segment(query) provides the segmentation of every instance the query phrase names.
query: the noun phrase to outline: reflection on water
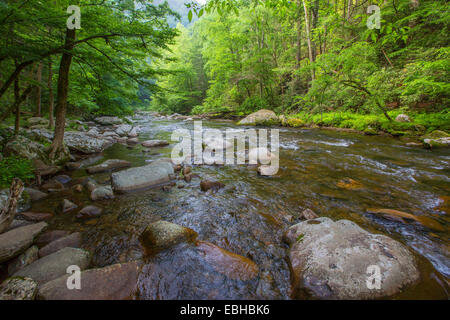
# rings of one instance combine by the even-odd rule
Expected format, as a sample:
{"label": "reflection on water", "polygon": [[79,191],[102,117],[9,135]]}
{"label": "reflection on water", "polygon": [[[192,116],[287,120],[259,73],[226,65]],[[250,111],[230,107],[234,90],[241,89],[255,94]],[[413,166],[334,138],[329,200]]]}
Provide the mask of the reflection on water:
{"label": "reflection on water", "polygon": [[[194,166],[193,172],[203,178],[221,181],[227,186],[214,194],[200,192],[200,178],[194,178],[191,183],[177,182],[186,186],[165,191],[158,188],[118,196],[113,200],[99,202],[105,209],[104,216],[80,223],[70,214],[58,215],[51,222],[52,227],[85,231],[85,246],[94,251],[94,262],[98,267],[117,262],[143,258],[146,263],[139,280],[140,298],[147,299],[290,299],[290,276],[287,254],[288,247],[282,242],[282,233],[291,225],[299,221],[297,217],[303,209],[310,208],[320,215],[336,219],[350,219],[371,232],[383,233],[404,243],[415,252],[422,272],[422,283],[401,294],[397,298],[446,298],[450,268],[448,247],[449,233],[448,203],[450,191],[449,163],[450,155],[448,150],[429,150],[405,147],[401,141],[386,137],[371,137],[356,134],[314,129],[280,129],[280,171],[274,177],[259,177],[255,168],[243,166]],[[251,259],[259,266],[258,278],[247,281],[232,280],[217,272],[207,263],[194,245],[183,244],[152,257],[145,257],[138,238],[147,225],[159,218],[191,228],[199,234],[199,238]],[[103,160],[113,158],[131,161],[134,167],[144,165],[146,161],[170,156],[171,147],[155,148],[145,153],[140,145],[131,147],[117,144],[104,152]],[[172,131],[179,128],[193,129],[193,122],[150,120],[139,122],[142,129],[140,139],[170,139]],[[440,228],[430,229],[416,222],[400,223],[375,214],[367,213],[368,208],[396,209],[418,216],[426,216],[432,219]],[[49,199],[36,205],[36,210],[56,206],[61,195],[54,195]],[[203,122],[203,128],[237,128],[229,122]],[[79,205],[90,203],[87,194],[67,194]],[[110,174],[98,174],[93,178],[99,182],[107,183]],[[86,174],[80,169],[71,176],[80,179]]]}

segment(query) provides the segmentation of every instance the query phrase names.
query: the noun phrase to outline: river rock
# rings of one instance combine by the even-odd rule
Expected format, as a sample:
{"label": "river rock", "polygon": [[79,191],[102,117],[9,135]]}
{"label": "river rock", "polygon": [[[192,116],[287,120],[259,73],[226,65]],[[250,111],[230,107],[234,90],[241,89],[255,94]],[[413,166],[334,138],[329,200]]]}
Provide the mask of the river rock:
{"label": "river rock", "polygon": [[264,109],[262,109],[258,111],[249,115],[237,123],[240,125],[254,125],[273,124],[277,124],[281,121],[279,119],[273,111]]}
{"label": "river rock", "polygon": [[425,147],[428,148],[433,148],[446,147],[450,146],[450,137],[444,137],[446,138],[430,139],[424,139],[423,142]]}
{"label": "river rock", "polygon": [[36,239],[35,244],[40,248],[58,239],[66,236],[70,234],[70,231],[60,230],[53,230],[51,231],[45,232],[39,235]]}
{"label": "river rock", "polygon": [[32,117],[27,119],[27,123],[29,126],[33,126],[38,125],[48,126],[49,122],[50,121],[46,119],[41,117]]}
{"label": "river rock", "polygon": [[303,210],[299,217],[301,219],[307,220],[312,219],[319,218],[319,217],[315,212],[310,209],[307,209]]}
{"label": "river rock", "polygon": [[123,124],[119,126],[118,126],[115,131],[117,135],[122,136],[127,136],[130,131],[132,130],[132,126],[128,124]]}
{"label": "river rock", "polygon": [[49,192],[55,192],[60,191],[64,189],[64,185],[59,182],[55,180],[49,180],[49,181],[45,183],[41,186],[42,188],[43,189]]}
{"label": "river rock", "polygon": [[257,170],[260,175],[263,176],[272,176],[277,174],[279,169],[278,166],[262,165],[260,166],[259,166]]}
{"label": "river rock", "polygon": [[87,172],[91,174],[104,172],[111,171],[117,169],[130,167],[131,165],[132,164],[128,161],[117,159],[110,159],[98,165],[87,168]]}
{"label": "river rock", "polygon": [[77,232],[68,235],[60,238],[46,245],[39,250],[39,257],[41,258],[48,255],[58,251],[66,247],[77,248],[79,248],[81,244],[82,239],[81,237],[81,233]]}
{"label": "river rock", "polygon": [[155,147],[165,146],[169,145],[169,142],[162,140],[149,140],[142,142],[142,144],[143,146],[148,148]]}
{"label": "river rock", "polygon": [[38,252],[39,250],[37,246],[31,246],[31,247],[26,250],[26,251],[15,258],[8,263],[8,274],[11,275],[28,265],[29,265],[38,259]]}
{"label": "river rock", "polygon": [[29,277],[36,281],[40,285],[66,274],[67,268],[72,265],[77,265],[82,270],[86,269],[89,265],[90,261],[90,253],[82,249],[66,247],[56,252],[46,256],[38,260],[15,273],[14,276]]}
{"label": "river rock", "polygon": [[86,133],[80,132],[70,131],[65,133],[64,138],[64,143],[71,149],[85,154],[98,153],[102,151],[113,143],[109,140],[101,138],[97,138],[90,136]]}
{"label": "river rock", "polygon": [[48,195],[48,194],[38,190],[31,188],[24,188],[25,192],[29,195],[32,201],[38,201],[47,197]]}
{"label": "river rock", "polygon": [[245,281],[255,278],[259,272],[258,266],[251,260],[245,257],[228,251],[208,242],[202,241],[197,241],[197,249],[204,255],[203,257],[207,263],[213,267],[216,271],[227,276],[229,279]]}
{"label": "river rock", "polygon": [[[407,248],[398,242],[386,236],[367,232],[351,221],[341,220],[335,222],[328,218],[323,217],[312,220],[305,221],[290,227],[285,235],[285,239],[291,246],[289,255],[295,281],[294,286],[298,295],[305,289],[316,298],[331,299],[372,299],[391,296],[399,292],[404,288],[417,282],[420,278],[419,271],[413,256]],[[376,290],[367,288],[368,266],[379,266],[381,276],[381,288]]]}
{"label": "river rock", "polygon": [[61,209],[63,213],[65,213],[74,209],[78,207],[77,205],[70,201],[64,198],[61,204]]}
{"label": "river rock", "polygon": [[224,187],[225,186],[223,183],[215,181],[204,180],[200,182],[200,187],[203,192],[205,192],[209,190],[213,190],[215,192]]}
{"label": "river rock", "polygon": [[102,187],[98,187],[93,190],[92,191],[90,195],[91,200],[95,201],[99,200],[112,199],[114,198],[114,194],[112,189],[111,186],[100,186]]}
{"label": "river rock", "polygon": [[104,116],[100,117],[98,117],[94,119],[95,122],[100,124],[103,125],[109,125],[122,124],[123,122],[120,118],[116,117]]}
{"label": "river rock", "polygon": [[38,222],[50,219],[53,215],[50,213],[43,213],[27,212],[24,212],[17,214],[17,216],[24,219],[25,220],[33,222]]}
{"label": "river rock", "polygon": [[115,191],[128,191],[153,186],[170,181],[170,175],[174,175],[174,172],[172,164],[166,161],[156,160],[148,165],[141,167],[132,168],[117,172],[112,174],[112,186]]}
{"label": "river rock", "polygon": [[395,121],[400,122],[411,122],[411,120],[409,116],[405,114],[399,114],[395,119]]}
{"label": "river rock", "polygon": [[70,275],[66,275],[51,281],[42,286],[39,290],[39,298],[47,300],[118,300],[133,299],[137,290],[137,283],[139,271],[139,266],[136,261],[125,263],[117,264],[101,268],[85,270],[81,272],[81,289],[77,290],[67,290],[67,280]]}
{"label": "river rock", "polygon": [[29,278],[13,277],[5,280],[0,286],[0,300],[34,300],[37,293],[37,283],[33,280]]}
{"label": "river rock", "polygon": [[130,138],[126,140],[126,143],[132,145],[137,144],[139,143],[139,139],[136,137],[132,138]]}
{"label": "river rock", "polygon": [[65,184],[71,181],[73,179],[67,175],[59,175],[53,178],[53,180],[55,180],[63,184]]}
{"label": "river rock", "polygon": [[149,252],[153,253],[157,253],[175,245],[179,243],[184,242],[194,241],[197,237],[197,233],[193,230],[176,224],[165,221],[160,220],[149,225],[147,227],[141,236],[141,240],[144,245]]}
{"label": "river rock", "polygon": [[40,222],[40,223],[28,225],[11,230],[0,235],[0,263],[7,261],[15,257],[26,250],[29,246],[30,247],[34,240],[48,225],[44,222]]}
{"label": "river rock", "polygon": [[5,232],[15,229],[20,227],[30,225],[34,223],[32,222],[24,220],[14,219],[13,220],[6,231]]}
{"label": "river rock", "polygon": [[129,132],[128,132],[127,136],[131,138],[139,136],[138,135],[138,131],[137,127],[133,127],[131,131]]}
{"label": "river rock", "polygon": [[76,217],[80,219],[89,218],[95,217],[101,215],[102,211],[104,211],[100,208],[92,205],[84,207],[82,210],[80,210]]}

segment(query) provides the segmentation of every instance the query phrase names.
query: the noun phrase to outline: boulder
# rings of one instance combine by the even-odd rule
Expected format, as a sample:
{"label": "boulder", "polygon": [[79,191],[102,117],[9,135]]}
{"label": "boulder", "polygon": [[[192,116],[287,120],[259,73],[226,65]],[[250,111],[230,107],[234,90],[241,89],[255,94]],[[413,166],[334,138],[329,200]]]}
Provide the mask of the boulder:
{"label": "boulder", "polygon": [[143,146],[148,148],[155,147],[165,146],[169,145],[169,142],[162,140],[149,140],[142,142],[142,144]]}
{"label": "boulder", "polygon": [[15,273],[24,267],[32,263],[38,259],[38,252],[39,250],[37,246],[31,246],[31,247],[26,250],[26,251],[15,258],[8,263],[8,274],[11,275]]}
{"label": "boulder", "polygon": [[112,199],[114,198],[114,194],[112,189],[111,186],[100,186],[102,187],[98,187],[92,190],[90,196],[91,200],[95,201],[99,200]]}
{"label": "boulder", "polygon": [[4,148],[3,153],[7,156],[13,155],[28,159],[38,159],[48,163],[48,158],[46,150],[44,146],[21,135],[17,135],[7,142]]}
{"label": "boulder", "polygon": [[395,121],[400,122],[411,122],[411,120],[409,116],[405,114],[399,114],[395,119]]}
{"label": "boulder", "polygon": [[228,251],[208,242],[202,241],[197,241],[197,248],[203,255],[203,257],[207,263],[213,267],[216,271],[227,276],[229,279],[245,281],[253,279],[258,276],[259,270],[258,266],[251,260],[245,257]]}
{"label": "boulder", "polygon": [[119,126],[118,126],[115,131],[117,135],[122,136],[127,136],[128,134],[133,128],[131,125],[127,124],[123,124]]}
{"label": "boulder", "polygon": [[74,209],[78,207],[77,205],[70,201],[64,198],[61,204],[61,210],[64,214],[65,213]]}
{"label": "boulder", "polygon": [[425,139],[423,140],[425,148],[433,148],[446,147],[450,146],[450,137],[444,137],[446,138],[430,139]]}
{"label": "boulder", "polygon": [[65,145],[71,149],[85,154],[96,153],[102,152],[105,148],[111,145],[112,143],[111,141],[106,139],[93,137],[86,133],[80,132],[70,131],[65,133],[64,137],[64,141]]}
{"label": "boulder", "polygon": [[25,220],[33,222],[38,222],[50,219],[53,215],[50,213],[43,213],[27,212],[24,212],[17,214],[17,216],[24,219]]}
{"label": "boulder", "polygon": [[[335,222],[328,218],[324,217],[299,223],[290,227],[285,235],[285,239],[291,246],[289,253],[290,260],[294,277],[294,285],[296,296],[301,296],[306,291],[315,298],[332,299],[372,299],[392,296],[405,288],[418,282],[420,275],[414,257],[408,249],[398,242],[386,236],[367,232],[351,221],[341,220]],[[368,273],[373,266],[379,268],[381,277],[381,288],[376,290],[367,285],[370,274]]]}
{"label": "boulder", "polygon": [[46,119],[41,117],[32,117],[28,119],[27,120],[27,124],[30,126],[40,125],[47,126],[49,125],[49,120]]}
{"label": "boulder", "polygon": [[0,235],[0,263],[7,261],[17,256],[31,246],[34,240],[48,225],[44,222],[40,222],[40,223],[28,225],[21,227],[16,228],[6,232]]}
{"label": "boulder", "polygon": [[184,242],[188,242],[193,241],[197,238],[197,234],[194,230],[182,226],[165,221],[158,221],[147,226],[147,227],[141,236],[141,241],[147,250],[149,252],[153,254],[157,253],[173,246],[179,243]]}
{"label": "boulder", "polygon": [[77,248],[79,248],[81,244],[82,239],[81,237],[81,233],[77,232],[68,235],[60,238],[46,245],[39,250],[39,257],[41,258],[56,252],[66,247]]}
{"label": "boulder", "polygon": [[31,200],[34,201],[38,201],[47,197],[48,195],[48,194],[38,190],[31,188],[24,188],[25,192],[29,195]]}
{"label": "boulder", "polygon": [[87,168],[86,171],[91,174],[99,173],[104,172],[111,171],[117,169],[130,167],[131,163],[128,161],[117,159],[110,159],[98,165],[92,166]]}
{"label": "boulder", "polygon": [[66,275],[51,281],[42,286],[39,290],[39,298],[47,300],[122,300],[134,298],[137,291],[137,284],[139,272],[139,266],[137,262],[122,263],[100,268],[85,270],[81,272],[81,289],[73,290],[68,290],[67,286],[67,282],[69,275]]}
{"label": "boulder", "polygon": [[38,247],[42,247],[58,239],[66,236],[70,234],[70,231],[60,230],[54,230],[46,232],[45,232],[39,235],[36,239],[35,243]]}
{"label": "boulder", "polygon": [[224,187],[225,186],[223,183],[215,181],[204,180],[200,182],[200,187],[203,192],[205,192],[209,190],[213,190],[215,192]]}
{"label": "boulder", "polygon": [[34,223],[32,222],[24,220],[14,219],[13,220],[8,228],[5,232],[15,229],[20,227],[30,225]]}
{"label": "boulder", "polygon": [[94,119],[95,122],[102,125],[109,125],[122,124],[123,122],[121,119],[117,117],[104,116],[102,117],[98,117]]}
{"label": "boulder", "polygon": [[128,132],[127,136],[131,138],[139,136],[138,135],[138,131],[137,127],[133,127],[133,129],[129,132]]}
{"label": "boulder", "polygon": [[33,280],[29,278],[12,277],[5,280],[0,286],[0,300],[32,300],[36,297],[37,291],[37,283]]}
{"label": "boulder", "polygon": [[132,190],[149,187],[170,181],[170,175],[174,175],[174,172],[172,164],[166,161],[157,160],[145,166],[132,168],[117,172],[112,174],[112,186],[114,190],[119,192]]}
{"label": "boulder", "polygon": [[89,265],[90,261],[90,253],[81,249],[66,247],[56,252],[46,256],[25,267],[14,274],[14,276],[27,277],[31,278],[37,282],[39,286],[47,282],[66,274],[68,266],[77,265],[82,270],[86,269]]}
{"label": "boulder", "polygon": [[277,124],[281,121],[279,119],[273,111],[264,109],[262,109],[258,111],[249,115],[240,121],[239,121],[238,125],[264,125]]}
{"label": "boulder", "polygon": [[100,208],[95,206],[90,205],[85,207],[81,210],[79,212],[76,217],[79,219],[82,219],[95,217],[101,215],[102,211],[104,211]]}

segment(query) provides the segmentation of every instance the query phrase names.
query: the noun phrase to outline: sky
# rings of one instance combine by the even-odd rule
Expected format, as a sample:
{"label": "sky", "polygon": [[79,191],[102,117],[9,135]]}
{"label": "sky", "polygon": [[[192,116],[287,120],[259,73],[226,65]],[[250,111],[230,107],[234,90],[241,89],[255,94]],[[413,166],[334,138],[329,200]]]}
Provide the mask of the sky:
{"label": "sky", "polygon": [[194,0],[197,2],[201,4],[205,4],[206,2],[206,0]]}

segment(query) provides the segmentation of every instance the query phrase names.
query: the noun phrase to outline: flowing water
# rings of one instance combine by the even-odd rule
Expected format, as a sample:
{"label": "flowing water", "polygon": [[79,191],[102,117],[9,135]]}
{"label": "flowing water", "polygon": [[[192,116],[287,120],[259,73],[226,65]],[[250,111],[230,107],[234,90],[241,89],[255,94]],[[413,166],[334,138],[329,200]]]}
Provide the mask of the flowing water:
{"label": "flowing water", "polygon": [[[280,128],[280,170],[275,177],[260,177],[255,167],[245,166],[193,166],[193,172],[204,179],[221,181],[227,186],[215,193],[204,193],[199,188],[200,178],[194,178],[190,183],[178,182],[186,187],[164,190],[159,187],[116,196],[113,200],[100,201],[95,204],[105,208],[101,218],[80,222],[70,213],[56,215],[50,222],[50,228],[84,231],[84,247],[93,251],[93,265],[100,266],[142,258],[146,262],[139,279],[139,299],[291,299],[291,279],[288,257],[288,246],[282,242],[282,234],[289,226],[301,221],[297,218],[303,209],[310,208],[320,216],[352,220],[370,232],[386,234],[408,246],[415,253],[421,272],[421,283],[393,298],[448,298],[448,281],[450,274],[449,246],[450,152],[446,150],[429,150],[405,146],[404,142],[393,138],[376,136],[372,137],[357,134],[315,129]],[[204,261],[194,245],[183,244],[151,257],[145,255],[138,237],[148,224],[160,219],[188,227],[198,232],[198,239],[210,242],[230,251],[252,259],[259,267],[259,277],[246,281],[233,280],[216,271]],[[153,148],[147,154],[139,144],[131,149],[124,145],[116,144],[91,161],[95,163],[110,159],[124,159],[132,162],[134,166],[141,166],[152,160],[170,156],[172,147]],[[180,128],[193,129],[192,122],[160,120],[148,118],[137,122],[142,130],[139,140],[169,139],[173,130]],[[379,215],[367,213],[368,208],[396,209],[418,216],[428,216],[433,222],[431,229],[413,221],[407,223],[389,220]],[[33,212],[54,210],[63,196],[82,206],[90,203],[87,193],[76,194],[65,190],[62,195],[56,194],[34,205]],[[202,127],[219,129],[238,128],[230,122],[204,121]],[[92,175],[97,182],[108,184],[110,173]],[[72,172],[73,185],[87,175],[84,170]]]}

